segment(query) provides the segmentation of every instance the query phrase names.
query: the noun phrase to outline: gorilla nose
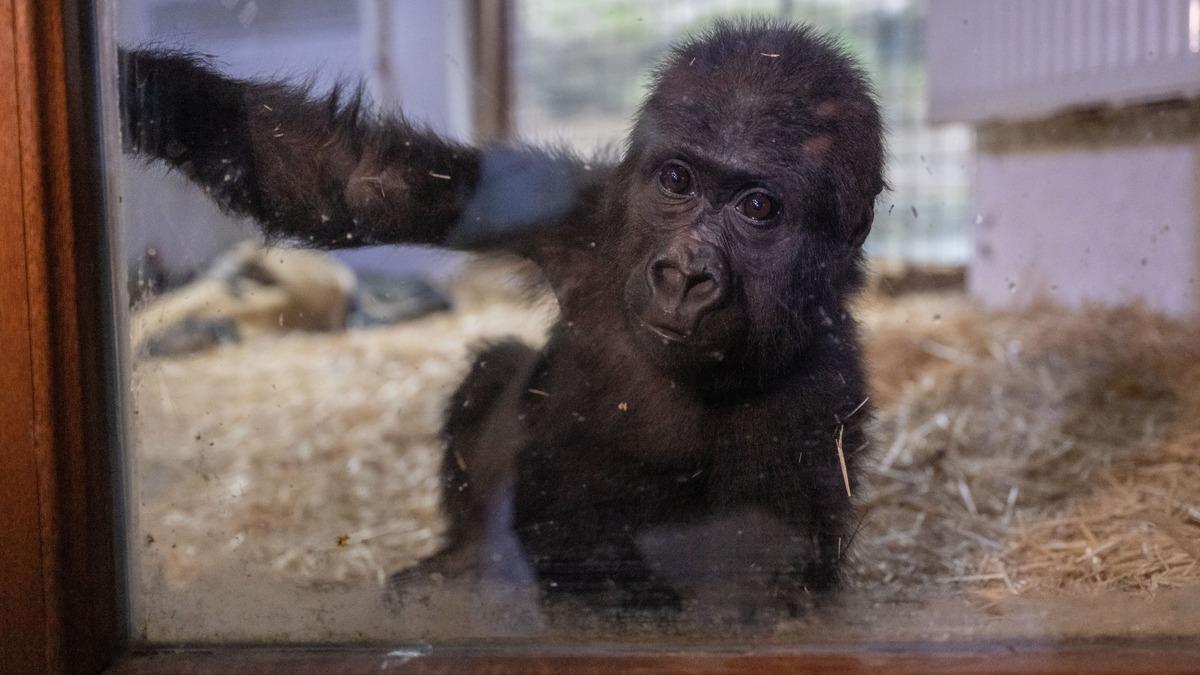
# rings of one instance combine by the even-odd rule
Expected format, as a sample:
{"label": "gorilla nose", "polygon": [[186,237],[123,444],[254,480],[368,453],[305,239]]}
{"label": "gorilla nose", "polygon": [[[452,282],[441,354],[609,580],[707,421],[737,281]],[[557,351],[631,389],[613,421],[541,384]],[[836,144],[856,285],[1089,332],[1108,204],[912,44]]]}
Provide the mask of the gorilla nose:
{"label": "gorilla nose", "polygon": [[659,255],[652,259],[648,267],[648,282],[651,292],[651,303],[670,328],[686,334],[690,332],[704,315],[724,299],[728,285],[728,274],[723,260],[718,250],[713,246],[693,241],[675,242]]}

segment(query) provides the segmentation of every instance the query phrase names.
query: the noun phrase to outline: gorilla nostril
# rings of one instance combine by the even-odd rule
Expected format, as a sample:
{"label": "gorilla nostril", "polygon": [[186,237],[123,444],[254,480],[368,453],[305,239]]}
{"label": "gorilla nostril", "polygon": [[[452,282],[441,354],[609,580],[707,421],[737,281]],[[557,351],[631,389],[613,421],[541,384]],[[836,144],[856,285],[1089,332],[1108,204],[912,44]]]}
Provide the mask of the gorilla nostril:
{"label": "gorilla nostril", "polygon": [[647,279],[652,305],[657,313],[668,321],[678,323],[681,329],[692,330],[701,318],[720,303],[725,294],[725,270],[722,262],[715,251],[703,250],[677,250],[673,249],[653,260],[647,270]]}
{"label": "gorilla nostril", "polygon": [[651,267],[651,286],[655,292],[662,293],[678,294],[686,291],[684,274],[678,267],[668,261],[658,260]]}
{"label": "gorilla nostril", "polygon": [[689,281],[687,292],[688,295],[695,295],[701,297],[707,296],[716,293],[718,289],[717,281],[711,276],[706,274],[702,276],[696,277]]}

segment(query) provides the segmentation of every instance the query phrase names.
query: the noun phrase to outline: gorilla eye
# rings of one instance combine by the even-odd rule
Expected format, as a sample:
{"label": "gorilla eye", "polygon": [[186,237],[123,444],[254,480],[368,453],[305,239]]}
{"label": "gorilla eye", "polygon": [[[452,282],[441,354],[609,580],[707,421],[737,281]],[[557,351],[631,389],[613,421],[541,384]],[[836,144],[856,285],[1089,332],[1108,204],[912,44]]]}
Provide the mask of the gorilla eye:
{"label": "gorilla eye", "polygon": [[755,221],[766,221],[777,215],[778,207],[774,199],[765,192],[758,191],[748,194],[738,203],[737,208],[743,215]]}
{"label": "gorilla eye", "polygon": [[690,171],[681,164],[672,162],[667,164],[660,170],[659,177],[659,181],[662,188],[671,194],[682,195],[687,194],[690,190],[692,186],[692,177]]}

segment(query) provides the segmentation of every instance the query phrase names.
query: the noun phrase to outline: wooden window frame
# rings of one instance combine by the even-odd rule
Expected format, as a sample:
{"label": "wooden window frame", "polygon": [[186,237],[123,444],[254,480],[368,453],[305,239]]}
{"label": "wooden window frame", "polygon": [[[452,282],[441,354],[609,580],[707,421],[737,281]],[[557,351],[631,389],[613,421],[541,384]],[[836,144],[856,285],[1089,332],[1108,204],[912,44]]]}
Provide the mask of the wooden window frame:
{"label": "wooden window frame", "polygon": [[876,672],[1191,672],[1200,667],[1200,650],[1195,641],[1070,644],[984,642],[954,645],[913,643],[805,647],[767,652],[718,650],[604,648],[506,651],[488,649],[441,651],[410,660],[383,647],[265,648],[234,646],[162,651],[132,649],[123,630],[119,535],[114,498],[117,454],[109,403],[116,392],[107,369],[109,302],[97,121],[93,8],[87,0],[0,0],[0,201],[0,509],[0,673],[148,673],[277,672],[492,672],[496,673],[709,672],[733,673]]}
{"label": "wooden window frame", "polygon": [[471,60],[471,75],[473,83],[472,108],[474,139],[481,143],[506,140],[513,135],[513,121],[512,117],[514,92],[512,51],[514,12],[513,0],[470,0],[468,7],[468,35],[472,37]]}

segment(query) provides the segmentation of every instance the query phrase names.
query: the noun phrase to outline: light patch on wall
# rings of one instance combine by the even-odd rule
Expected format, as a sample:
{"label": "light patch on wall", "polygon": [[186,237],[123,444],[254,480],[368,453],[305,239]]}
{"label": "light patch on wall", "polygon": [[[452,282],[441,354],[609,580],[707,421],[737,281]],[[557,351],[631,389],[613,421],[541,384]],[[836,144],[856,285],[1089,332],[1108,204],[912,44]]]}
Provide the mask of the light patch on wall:
{"label": "light patch on wall", "polygon": [[1192,53],[1200,53],[1200,0],[1191,0],[1189,7],[1188,23],[1189,39],[1189,48]]}

